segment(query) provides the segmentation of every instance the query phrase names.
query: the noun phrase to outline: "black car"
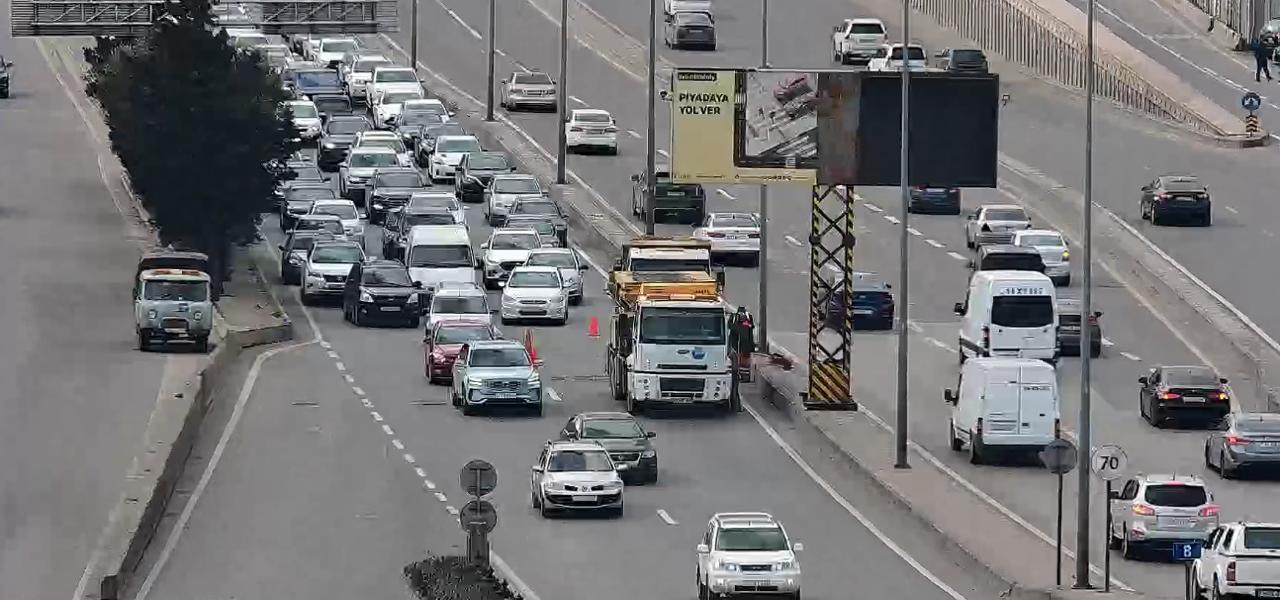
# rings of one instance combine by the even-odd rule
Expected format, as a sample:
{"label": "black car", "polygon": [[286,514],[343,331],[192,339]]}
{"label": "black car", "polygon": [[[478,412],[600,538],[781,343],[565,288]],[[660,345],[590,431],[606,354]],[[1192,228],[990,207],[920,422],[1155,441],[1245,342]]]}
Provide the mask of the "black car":
{"label": "black car", "polygon": [[516,168],[506,154],[499,152],[473,152],[464,155],[457,168],[455,179],[455,192],[459,200],[463,202],[479,202],[483,201],[484,192],[493,176],[500,173],[516,172]]}
{"label": "black car", "polygon": [[423,128],[433,125],[441,124],[443,120],[440,116],[448,114],[430,110],[416,109],[408,111],[404,111],[396,117],[392,129],[401,136],[402,141],[408,149],[414,149],[417,139],[421,136]]}
{"label": "black car", "polygon": [[364,116],[339,116],[326,119],[318,143],[317,163],[321,170],[334,171],[346,158],[357,134],[372,129],[371,123]]}
{"label": "black car", "polygon": [[522,229],[532,229],[538,232],[541,241],[544,246],[564,247],[560,240],[559,232],[552,217],[548,215],[527,214],[523,215],[508,215],[503,224],[503,228]]}
{"label": "black car", "polygon": [[1212,205],[1207,187],[1194,175],[1165,174],[1140,188],[1142,193],[1140,207],[1141,218],[1149,221],[1154,225],[1161,225],[1173,220],[1195,221],[1198,225],[1207,226],[1212,225]]}
{"label": "black car", "polygon": [[909,200],[907,208],[908,212],[915,214],[934,214],[957,215],[961,214],[960,189],[955,188],[924,186],[911,186]]}
{"label": "black car", "polygon": [[560,432],[560,439],[568,441],[586,440],[597,443],[604,447],[615,464],[626,465],[626,469],[619,473],[625,482],[653,484],[658,482],[658,464],[657,453],[651,441],[657,436],[652,432],[646,431],[632,415],[624,412],[584,412],[572,417]]}
{"label": "black car", "polygon": [[336,237],[330,232],[312,230],[310,231],[293,231],[284,243],[278,246],[280,253],[280,275],[283,285],[300,285],[303,267],[313,245],[319,241],[337,241]]}
{"label": "black car", "polygon": [[1226,387],[1228,379],[1219,377],[1212,368],[1205,366],[1156,366],[1145,376],[1139,378],[1140,388],[1139,392],[1140,414],[1155,427],[1163,427],[1168,421],[1189,418],[1203,423],[1216,424],[1231,411],[1230,393]]}
{"label": "black car", "polygon": [[960,49],[944,49],[936,54],[938,68],[954,73],[987,73],[989,69],[988,60],[984,53],[981,49],[964,48]]}
{"label": "black car", "polygon": [[319,95],[343,95],[345,91],[341,80],[337,71],[327,68],[309,68],[292,71],[292,78],[291,87],[299,97],[311,97]]}
{"label": "black car", "polygon": [[435,139],[441,136],[470,135],[459,123],[439,123],[439,124],[423,126],[416,141],[414,152],[415,160],[420,167],[428,167],[431,153],[434,151]]}
{"label": "black car", "polygon": [[307,183],[303,184],[297,184],[283,188],[283,197],[280,204],[280,230],[286,232],[292,229],[298,216],[308,214],[315,200],[336,199],[336,194],[332,188],[326,184]]}
{"label": "black car", "polygon": [[352,266],[343,291],[343,318],[357,326],[378,322],[391,322],[416,329],[420,322],[419,293],[422,284],[411,280],[407,269],[401,262],[386,260],[369,260]]}
{"label": "black car", "polygon": [[974,271],[1006,270],[1044,272],[1045,268],[1042,257],[1038,251],[1034,248],[1004,244],[993,244],[980,247],[977,258],[969,261],[969,268]]}
{"label": "black car", "polygon": [[555,228],[555,236],[558,240],[560,247],[568,247],[567,240],[567,233],[568,225],[566,217],[556,202],[548,198],[542,197],[516,199],[508,210],[508,217],[523,215],[534,215],[551,221]]}
{"label": "black car", "polygon": [[311,100],[315,105],[322,119],[338,116],[347,116],[355,114],[355,112],[348,96],[341,94],[319,94],[311,96]]}
{"label": "black car", "polygon": [[375,224],[383,222],[388,211],[405,205],[412,194],[429,189],[432,185],[421,172],[411,167],[378,169],[368,184],[368,194],[370,199],[368,211],[369,222]]}
{"label": "black car", "polygon": [[1280,466],[1280,413],[1233,413],[1224,418],[1218,431],[1212,432],[1206,440],[1204,455],[1207,468],[1218,471],[1224,479],[1232,479],[1245,470],[1268,468],[1273,471]]}
{"label": "black car", "polygon": [[319,169],[315,162],[311,161],[289,161],[285,164],[293,174],[293,178],[289,180],[290,183],[303,182],[324,182],[328,179]]}
{"label": "black car", "polygon": [[3,56],[0,56],[0,98],[8,98],[10,94],[11,70],[13,66],[13,62],[7,62]]}
{"label": "black car", "polygon": [[1097,358],[1101,356],[1102,350],[1102,334],[1099,320],[1103,313],[1099,311],[1095,311],[1085,319],[1080,299],[1059,297],[1057,302],[1059,323],[1057,335],[1060,355],[1077,356],[1081,355],[1082,333],[1082,327],[1087,324],[1090,332],[1090,358]]}
{"label": "black car", "polygon": [[428,225],[452,225],[459,224],[453,212],[442,206],[406,207],[388,212],[383,230],[383,245],[382,254],[386,259],[402,260],[408,235],[413,226]]}
{"label": "black car", "polygon": [[[892,330],[895,313],[895,303],[891,285],[880,280],[874,274],[856,271],[853,275],[852,306],[852,327],[856,330]],[[827,327],[838,329],[845,317],[845,307],[841,294],[832,293],[827,299],[823,315]],[[823,280],[833,289],[838,289],[844,275],[838,270],[825,269],[821,272]]]}
{"label": "black car", "polygon": [[714,18],[710,13],[699,11],[679,11],[665,17],[664,40],[667,47],[675,49],[696,49],[715,50],[717,46],[717,39]]}

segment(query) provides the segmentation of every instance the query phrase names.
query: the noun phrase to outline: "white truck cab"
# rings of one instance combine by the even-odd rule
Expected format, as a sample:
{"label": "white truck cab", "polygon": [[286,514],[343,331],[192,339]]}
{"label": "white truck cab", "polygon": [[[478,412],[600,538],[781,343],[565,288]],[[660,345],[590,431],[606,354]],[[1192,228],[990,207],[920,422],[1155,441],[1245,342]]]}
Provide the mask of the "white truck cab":
{"label": "white truck cab", "polygon": [[876,57],[887,40],[886,27],[880,19],[872,18],[845,19],[840,25],[833,27],[832,42],[832,52],[833,60],[841,64],[864,64]]}
{"label": "white truck cab", "polygon": [[1057,304],[1055,287],[1049,276],[1033,271],[992,270],[975,272],[972,276],[965,301],[955,305],[954,310],[961,318],[959,333],[959,358],[961,364],[973,357],[999,357],[1040,359],[1056,364],[1059,352],[1057,340]]}
{"label": "white truck cab", "polygon": [[961,452],[967,445],[971,463],[981,464],[989,460],[994,450],[1037,453],[1059,436],[1060,420],[1058,389],[1054,367],[1038,360],[1017,358],[975,358],[962,365],[958,388],[945,390],[943,399],[952,406],[949,427],[949,440],[952,450]]}
{"label": "white truck cab", "polygon": [[[874,58],[867,63],[867,69],[871,71],[897,71],[903,69],[903,53],[904,45],[899,43],[882,45]],[[909,44],[906,51],[906,60],[911,71],[924,71],[927,67],[927,56],[923,46],[916,44]]]}
{"label": "white truck cab", "polygon": [[1204,546],[1200,557],[1194,560],[1192,566],[1193,598],[1280,598],[1280,523],[1236,522],[1221,525],[1215,529]]}

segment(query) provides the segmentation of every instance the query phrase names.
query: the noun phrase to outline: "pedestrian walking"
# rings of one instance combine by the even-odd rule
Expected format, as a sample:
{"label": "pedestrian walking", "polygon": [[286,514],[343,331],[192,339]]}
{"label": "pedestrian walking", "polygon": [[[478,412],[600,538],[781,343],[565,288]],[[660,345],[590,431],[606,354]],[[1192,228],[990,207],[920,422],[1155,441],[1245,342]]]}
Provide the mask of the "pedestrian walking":
{"label": "pedestrian walking", "polygon": [[1264,75],[1268,81],[1272,81],[1273,79],[1269,69],[1269,63],[1274,51],[1275,46],[1272,38],[1266,36],[1254,40],[1252,47],[1256,65],[1255,78],[1256,82],[1261,82]]}
{"label": "pedestrian walking", "polygon": [[737,310],[730,318],[730,342],[735,355],[736,375],[743,381],[750,381],[751,359],[755,349],[754,328],[754,319],[744,306],[739,306]]}

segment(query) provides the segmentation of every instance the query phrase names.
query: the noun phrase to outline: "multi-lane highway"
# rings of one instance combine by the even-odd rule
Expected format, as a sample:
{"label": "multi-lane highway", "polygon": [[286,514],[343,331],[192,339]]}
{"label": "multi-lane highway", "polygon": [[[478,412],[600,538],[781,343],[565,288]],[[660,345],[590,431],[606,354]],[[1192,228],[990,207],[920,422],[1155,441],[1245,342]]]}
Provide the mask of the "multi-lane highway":
{"label": "multi-lane highway", "polygon": [[[139,250],[125,226],[126,199],[113,195],[100,171],[100,161],[111,160],[108,150],[89,131],[40,49],[30,40],[12,40],[6,26],[0,34],[0,52],[14,64],[11,98],[0,101],[0,253],[4,258],[4,285],[0,285],[0,383],[0,593],[1,598],[70,598],[120,492],[120,484],[140,441],[162,380],[169,357],[136,351],[131,330],[130,282]],[[64,75],[64,82],[78,90],[83,84]]]}

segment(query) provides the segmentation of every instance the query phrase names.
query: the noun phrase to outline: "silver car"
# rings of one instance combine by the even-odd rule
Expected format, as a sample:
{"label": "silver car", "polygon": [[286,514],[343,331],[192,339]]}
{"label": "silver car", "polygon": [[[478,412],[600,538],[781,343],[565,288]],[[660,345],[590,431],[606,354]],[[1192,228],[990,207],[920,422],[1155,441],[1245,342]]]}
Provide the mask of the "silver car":
{"label": "silver car", "polygon": [[519,266],[512,270],[507,282],[498,284],[503,287],[500,314],[503,325],[516,321],[534,319],[543,320],[552,320],[561,325],[566,324],[568,317],[568,294],[557,267]]}
{"label": "silver car", "polygon": [[528,258],[531,251],[542,247],[539,233],[531,229],[495,229],[491,234],[489,239],[481,244],[482,257],[478,264],[482,270],[484,288],[491,290],[498,289],[499,283],[506,280],[513,269],[523,264]]}
{"label": "silver car", "polygon": [[604,447],[595,442],[572,441],[547,441],[531,473],[531,494],[533,506],[546,518],[556,511],[592,510],[609,512],[620,518],[624,511],[624,484],[613,461]]}
{"label": "silver car", "polygon": [[499,174],[492,177],[484,192],[485,200],[484,214],[487,222],[492,226],[501,226],[511,207],[517,199],[528,198],[541,198],[546,195],[537,179],[531,175],[519,174]]}
{"label": "silver car", "polygon": [[450,285],[440,288],[432,295],[430,305],[428,309],[428,328],[440,322],[447,321],[490,321],[491,313],[485,291],[475,284],[468,285]]}
{"label": "silver car", "polygon": [[319,242],[313,246],[303,267],[301,299],[304,304],[310,304],[317,298],[322,296],[337,297],[341,296],[345,288],[345,282],[353,266],[366,260],[365,254],[359,243],[347,242]]}
{"label": "silver car", "polygon": [[966,244],[970,249],[986,244],[1011,244],[1015,231],[1031,228],[1031,222],[1023,208],[1017,205],[983,205],[968,216],[965,225]]}
{"label": "silver car", "polygon": [[466,415],[475,414],[478,410],[496,407],[526,408],[540,416],[542,412],[542,386],[538,372],[526,349],[518,342],[510,340],[480,340],[467,343],[459,352],[452,369],[452,404]]}
{"label": "silver car", "polygon": [[340,196],[364,205],[366,199],[365,194],[368,183],[378,169],[397,167],[402,166],[400,156],[394,150],[380,147],[367,147],[356,150],[354,148],[340,166],[339,187]]}
{"label": "silver car", "polygon": [[1057,287],[1066,287],[1070,285],[1071,278],[1070,255],[1066,241],[1059,232],[1052,230],[1029,229],[1016,232],[1013,239],[1013,245],[1035,249],[1040,255],[1045,268],[1044,274],[1051,278]]}
{"label": "silver car", "polygon": [[1108,542],[1112,548],[1121,550],[1125,558],[1136,558],[1142,550],[1161,549],[1166,557],[1172,550],[1172,544],[1182,542],[1203,542],[1219,524],[1219,509],[1202,479],[1193,475],[1138,475],[1128,480],[1120,492],[1113,492],[1108,505],[1113,520]]}
{"label": "silver car", "polygon": [[555,110],[557,106],[557,84],[547,73],[536,71],[525,73],[513,73],[509,78],[502,80],[500,103],[502,107],[512,111],[527,108],[535,108],[545,110]]}
{"label": "silver car", "polygon": [[564,248],[543,248],[531,251],[524,265],[531,266],[555,267],[559,269],[561,277],[568,292],[570,303],[576,305],[581,303],[584,296],[583,273],[588,270],[588,265],[581,261],[574,249]]}

